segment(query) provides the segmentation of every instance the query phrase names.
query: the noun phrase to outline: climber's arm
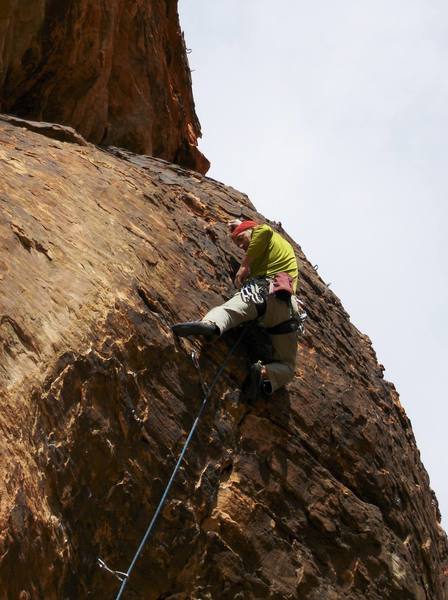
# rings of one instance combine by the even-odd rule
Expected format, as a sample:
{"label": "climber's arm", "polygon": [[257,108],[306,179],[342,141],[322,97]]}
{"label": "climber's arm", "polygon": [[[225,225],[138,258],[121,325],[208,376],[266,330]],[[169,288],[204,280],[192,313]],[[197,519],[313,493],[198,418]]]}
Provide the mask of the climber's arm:
{"label": "climber's arm", "polygon": [[245,279],[249,276],[250,272],[250,263],[251,259],[246,255],[241,263],[241,264],[235,278],[235,283],[236,287],[240,287]]}
{"label": "climber's arm", "polygon": [[249,244],[247,248],[246,254],[237,273],[235,280],[235,286],[240,287],[243,282],[250,274],[250,268],[251,264],[265,254],[267,250],[273,234],[273,231],[271,227],[267,225],[262,225],[257,227],[253,230]]}

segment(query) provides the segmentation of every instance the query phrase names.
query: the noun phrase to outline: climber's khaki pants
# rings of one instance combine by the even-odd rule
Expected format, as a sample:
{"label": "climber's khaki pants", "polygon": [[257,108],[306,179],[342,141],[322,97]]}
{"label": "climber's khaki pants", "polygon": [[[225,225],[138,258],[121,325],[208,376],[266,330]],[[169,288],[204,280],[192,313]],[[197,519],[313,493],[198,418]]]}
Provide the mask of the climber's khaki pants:
{"label": "climber's khaki pants", "polygon": [[[297,333],[293,332],[288,334],[270,335],[273,351],[273,362],[266,365],[273,391],[284,385],[294,377],[297,348]],[[251,302],[243,302],[239,291],[232,298],[223,304],[209,311],[202,320],[216,324],[220,330],[221,334],[243,323],[257,319],[256,305]],[[288,303],[273,296],[268,296],[266,312],[260,321],[260,325],[268,328],[276,325],[291,318],[291,309]],[[293,296],[292,301],[292,310],[297,312],[297,304]]]}

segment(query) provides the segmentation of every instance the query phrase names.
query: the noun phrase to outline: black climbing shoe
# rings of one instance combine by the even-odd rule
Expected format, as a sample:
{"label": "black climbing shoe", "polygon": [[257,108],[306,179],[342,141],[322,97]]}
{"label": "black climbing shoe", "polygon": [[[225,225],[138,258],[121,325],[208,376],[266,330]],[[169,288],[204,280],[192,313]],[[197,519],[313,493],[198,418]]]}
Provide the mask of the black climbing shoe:
{"label": "black climbing shoe", "polygon": [[180,337],[193,336],[198,336],[202,335],[204,336],[219,335],[219,328],[213,323],[201,321],[193,321],[191,322],[187,322],[174,324],[171,328],[174,334]]}

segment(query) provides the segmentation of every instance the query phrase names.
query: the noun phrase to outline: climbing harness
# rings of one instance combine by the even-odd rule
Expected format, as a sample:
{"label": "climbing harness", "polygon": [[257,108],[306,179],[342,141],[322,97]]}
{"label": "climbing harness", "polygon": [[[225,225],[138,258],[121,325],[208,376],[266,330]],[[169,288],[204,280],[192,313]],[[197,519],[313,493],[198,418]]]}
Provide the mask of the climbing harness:
{"label": "climbing harness", "polygon": [[210,386],[206,385],[203,379],[197,356],[195,352],[191,353],[192,362],[198,371],[201,385],[204,395],[200,408],[179,456],[162,496],[145,533],[127,571],[123,572],[114,570],[107,566],[105,562],[99,557],[98,562],[99,566],[112,574],[121,581],[121,586],[115,600],[119,600],[121,598],[135,564],[156,524],[159,515],[162,509],[183,459],[206,405],[210,395],[219,378],[226,367],[231,357],[234,353],[241,342],[249,327],[244,327],[236,341],[227,354],[224,361],[218,370]]}
{"label": "climbing harness", "polygon": [[304,330],[304,325],[303,323],[306,318],[306,314],[305,317],[300,316],[292,318],[288,320],[278,324],[270,328],[266,328],[266,331],[271,335],[277,335],[286,334],[298,331],[299,333],[303,334]]}
{"label": "climbing harness", "polygon": [[[268,296],[273,295],[282,300],[291,303],[292,291],[292,278],[286,273],[280,273],[272,278],[253,278],[248,280],[240,290],[241,297],[244,302],[250,302],[254,303],[257,311],[257,318],[261,319],[266,312],[267,306]],[[298,306],[298,312],[292,311],[293,314],[291,318],[272,327],[263,329],[271,335],[278,335],[290,333],[298,331],[302,336],[304,333],[304,324],[308,314],[303,309],[303,302],[296,297],[296,301]]]}
{"label": "climbing harness", "polygon": [[303,336],[305,329],[304,325],[308,315],[303,309],[303,305],[301,301],[297,300],[299,307],[298,312],[290,319],[282,322],[272,327],[265,329],[271,335],[278,335],[290,333],[298,331],[297,332]]}

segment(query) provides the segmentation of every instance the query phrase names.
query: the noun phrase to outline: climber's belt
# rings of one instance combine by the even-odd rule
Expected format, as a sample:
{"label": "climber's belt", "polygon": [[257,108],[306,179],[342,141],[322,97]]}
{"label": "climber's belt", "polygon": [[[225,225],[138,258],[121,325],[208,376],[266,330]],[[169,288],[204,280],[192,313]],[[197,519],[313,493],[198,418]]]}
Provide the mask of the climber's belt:
{"label": "climber's belt", "polygon": [[266,312],[268,296],[273,295],[289,303],[293,317],[270,328],[265,328],[265,331],[271,335],[279,335],[297,332],[303,333],[304,329],[304,322],[307,316],[305,312],[299,310],[298,314],[291,306],[292,279],[287,273],[280,273],[280,279],[275,287],[273,285],[277,278],[253,278],[247,281],[241,289],[240,292],[242,300],[247,303],[253,302],[257,311],[257,318],[260,319]]}
{"label": "climber's belt", "polygon": [[288,320],[278,324],[272,327],[264,329],[271,335],[278,335],[292,333],[298,331],[300,327],[300,324],[296,318],[292,318]]}
{"label": "climber's belt", "polygon": [[301,310],[290,319],[280,323],[272,327],[264,329],[271,335],[278,335],[287,334],[295,332],[304,333],[304,323],[307,317],[306,311]]}

